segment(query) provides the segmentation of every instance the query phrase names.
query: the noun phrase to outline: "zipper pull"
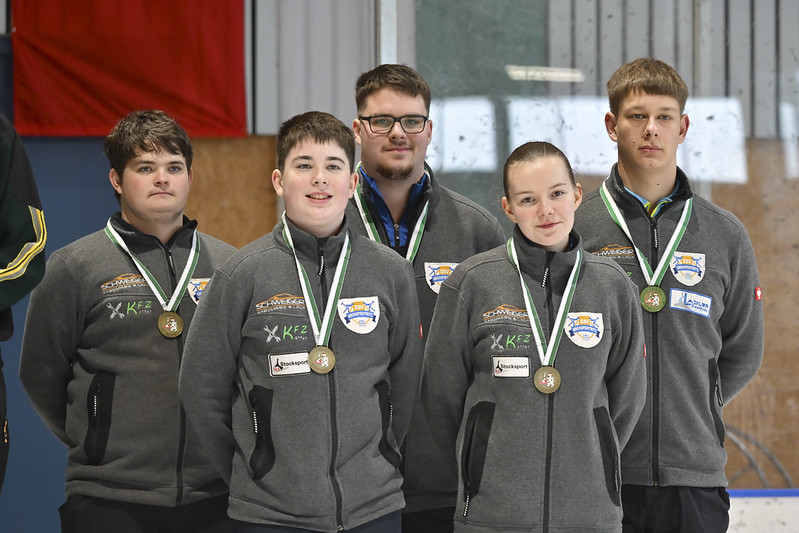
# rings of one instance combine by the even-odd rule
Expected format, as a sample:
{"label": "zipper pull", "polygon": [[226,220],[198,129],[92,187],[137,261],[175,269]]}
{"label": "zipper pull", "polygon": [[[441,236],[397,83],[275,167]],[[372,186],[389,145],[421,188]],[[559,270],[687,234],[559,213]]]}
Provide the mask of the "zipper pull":
{"label": "zipper pull", "polygon": [[470,500],[470,495],[469,490],[465,491],[465,503],[464,507],[463,516],[466,517],[468,512]]}

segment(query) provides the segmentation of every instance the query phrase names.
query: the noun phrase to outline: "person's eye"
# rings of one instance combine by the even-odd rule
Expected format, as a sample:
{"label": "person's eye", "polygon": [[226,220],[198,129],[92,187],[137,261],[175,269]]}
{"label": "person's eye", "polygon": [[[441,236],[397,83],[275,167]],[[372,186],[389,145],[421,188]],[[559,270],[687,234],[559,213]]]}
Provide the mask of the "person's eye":
{"label": "person's eye", "polygon": [[172,173],[179,173],[183,171],[183,167],[179,165],[174,165],[169,167],[169,172]]}
{"label": "person's eye", "polygon": [[393,125],[393,119],[388,117],[375,117],[372,119],[372,123],[374,126],[381,127],[386,127],[390,125]]}
{"label": "person's eye", "polygon": [[635,120],[640,120],[644,118],[644,115],[642,114],[633,114],[632,113],[631,118]]}
{"label": "person's eye", "polygon": [[405,125],[410,126],[417,126],[421,124],[422,120],[416,117],[406,117],[404,120]]}
{"label": "person's eye", "polygon": [[660,119],[663,120],[667,120],[667,121],[672,119],[673,118],[669,115],[661,115]]}
{"label": "person's eye", "polygon": [[143,165],[141,166],[136,168],[136,172],[139,173],[148,173],[153,171],[152,167],[148,165]]}
{"label": "person's eye", "polygon": [[338,171],[342,168],[339,165],[335,164],[329,164],[327,168],[332,171]]}

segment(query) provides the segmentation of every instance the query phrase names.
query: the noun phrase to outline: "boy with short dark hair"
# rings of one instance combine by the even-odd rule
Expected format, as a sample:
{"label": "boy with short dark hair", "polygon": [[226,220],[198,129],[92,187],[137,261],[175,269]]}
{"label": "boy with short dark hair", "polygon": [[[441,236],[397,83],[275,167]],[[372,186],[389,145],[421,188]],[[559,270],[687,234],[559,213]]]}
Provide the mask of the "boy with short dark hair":
{"label": "boy with short dark hair", "polygon": [[192,148],[187,134],[174,119],[160,111],[134,111],[119,121],[105,140],[104,147],[111,166],[108,176],[121,207],[104,228],[52,253],[42,282],[32,293],[27,315],[20,362],[20,379],[35,409],[51,431],[68,447],[66,477],[67,502],[59,508],[63,533],[229,533],[234,527],[226,515],[227,487],[202,453],[203,444],[187,427],[178,396],[178,376],[185,334],[207,281],[215,269],[235,251],[233,247],[196,230],[197,223],[183,215],[192,179]]}
{"label": "boy with short dark hair", "polygon": [[726,489],[723,407],[755,376],[763,357],[763,309],[755,256],[745,228],[735,216],[694,194],[687,176],[677,166],[677,147],[684,141],[690,122],[684,110],[688,92],[685,82],[671,66],[652,58],[640,58],[619,68],[607,83],[611,109],[605,116],[606,131],[618,147],[618,161],[601,187],[587,196],[577,212],[576,229],[582,234],[587,251],[615,259],[637,285],[644,314],[648,377],[647,405],[622,455],[624,531],[700,531],[708,533],[727,531],[729,499]]}
{"label": "boy with short dark hair", "polygon": [[214,274],[190,333],[181,374],[181,393],[191,424],[201,433],[218,472],[230,483],[229,515],[240,522],[240,532],[318,531],[399,532],[402,499],[399,448],[407,429],[419,387],[423,350],[411,265],[392,251],[350,231],[344,210],[355,189],[356,176],[353,172],[354,137],[347,127],[328,113],[310,112],[291,118],[280,127],[277,146],[278,166],[272,173],[273,186],[285,202],[285,214],[272,232],[246,246]]}

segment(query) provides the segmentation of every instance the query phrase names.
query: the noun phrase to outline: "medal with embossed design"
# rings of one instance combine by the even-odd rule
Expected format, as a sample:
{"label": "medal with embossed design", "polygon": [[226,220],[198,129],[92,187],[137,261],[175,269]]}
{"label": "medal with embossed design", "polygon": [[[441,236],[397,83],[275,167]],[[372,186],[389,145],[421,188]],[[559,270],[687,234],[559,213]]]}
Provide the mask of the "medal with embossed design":
{"label": "medal with embossed design", "polygon": [[348,233],[345,237],[340,255],[332,281],[332,286],[328,297],[324,315],[320,316],[307,275],[296,254],[287,220],[284,212],[280,219],[283,225],[282,232],[284,240],[293,253],[307,312],[311,325],[316,345],[308,354],[308,360],[311,370],[318,374],[326,374],[333,370],[336,361],[334,353],[328,346],[332,329],[334,311],[342,290],[343,283],[351,251],[351,246]]}
{"label": "medal with embossed design", "polygon": [[164,337],[173,338],[180,336],[184,328],[184,324],[180,315],[176,312],[179,306],[188,285],[191,277],[194,272],[199,258],[200,246],[196,230],[192,231],[192,244],[187,262],[177,283],[177,287],[168,302],[165,293],[156,279],[143,263],[130,251],[124,240],[113,227],[109,217],[105,229],[105,233],[114,244],[126,253],[132,260],[154,294],[164,311],[158,318],[157,323],[158,330]]}
{"label": "medal with embossed design", "polygon": [[[653,271],[647,259],[635,243],[625,220],[609,191],[607,183],[610,178],[607,178],[600,188],[600,194],[608,212],[613,220],[625,234],[633,246],[643,275],[648,285],[640,294],[640,303],[646,311],[654,313],[664,309],[667,300],[665,291],[659,287],[669,264],[674,256],[689,223],[692,210],[693,197],[686,200],[681,216],[673,233],[666,247],[666,251]],[[653,253],[657,254],[657,244]]]}
{"label": "medal with embossed design", "polygon": [[158,328],[162,335],[168,338],[174,338],[178,336],[182,333],[184,326],[181,316],[172,311],[165,311],[158,317]]}
{"label": "medal with embossed design", "polygon": [[534,384],[537,390],[545,394],[553,393],[559,389],[561,382],[561,376],[558,370],[551,366],[542,366],[534,373]]}
{"label": "medal with embossed design", "polygon": [[526,309],[534,337],[541,365],[533,376],[534,385],[537,390],[545,394],[553,393],[559,389],[561,382],[561,376],[558,370],[553,366],[557,353],[567,316],[575,291],[581,268],[583,250],[577,249],[576,258],[566,285],[555,319],[549,342],[545,337],[529,288],[523,278],[512,236],[508,241],[506,246],[508,254],[519,274]]}
{"label": "medal with embossed design", "polygon": [[335,365],[335,354],[326,346],[317,346],[309,352],[308,360],[311,370],[319,374],[325,374],[331,371]]}
{"label": "medal with embossed design", "polygon": [[666,296],[664,290],[657,286],[648,286],[640,293],[640,301],[643,308],[650,312],[657,312],[663,309],[666,303]]}

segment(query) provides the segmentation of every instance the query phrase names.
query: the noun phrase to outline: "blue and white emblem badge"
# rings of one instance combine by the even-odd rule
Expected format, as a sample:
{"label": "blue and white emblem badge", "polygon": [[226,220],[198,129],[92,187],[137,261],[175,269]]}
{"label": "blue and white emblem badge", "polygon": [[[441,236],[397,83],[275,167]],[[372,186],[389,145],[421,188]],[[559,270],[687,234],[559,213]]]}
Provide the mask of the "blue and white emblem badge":
{"label": "blue and white emblem badge", "polygon": [[706,265],[705,262],[705,254],[697,253],[688,253],[676,251],[670,263],[670,269],[676,279],[685,286],[693,286],[699,283],[704,277]]}
{"label": "blue and white emblem badge", "polygon": [[203,293],[205,288],[210,280],[210,278],[191,278],[187,286],[187,291],[192,300],[197,305]]}
{"label": "blue and white emblem badge", "polygon": [[604,328],[602,313],[574,312],[569,312],[564,325],[564,330],[569,339],[578,346],[585,348],[591,348],[597,345],[601,340]]}
{"label": "blue and white emblem badge", "polygon": [[379,321],[380,316],[379,301],[377,296],[366,297],[343,299],[339,299],[337,307],[339,316],[341,320],[348,329],[356,333],[365,334],[372,332],[376,327]]}
{"label": "blue and white emblem badge", "polygon": [[428,286],[434,293],[438,294],[442,283],[449,277],[457,266],[459,263],[439,263],[425,262],[424,265],[425,277]]}

